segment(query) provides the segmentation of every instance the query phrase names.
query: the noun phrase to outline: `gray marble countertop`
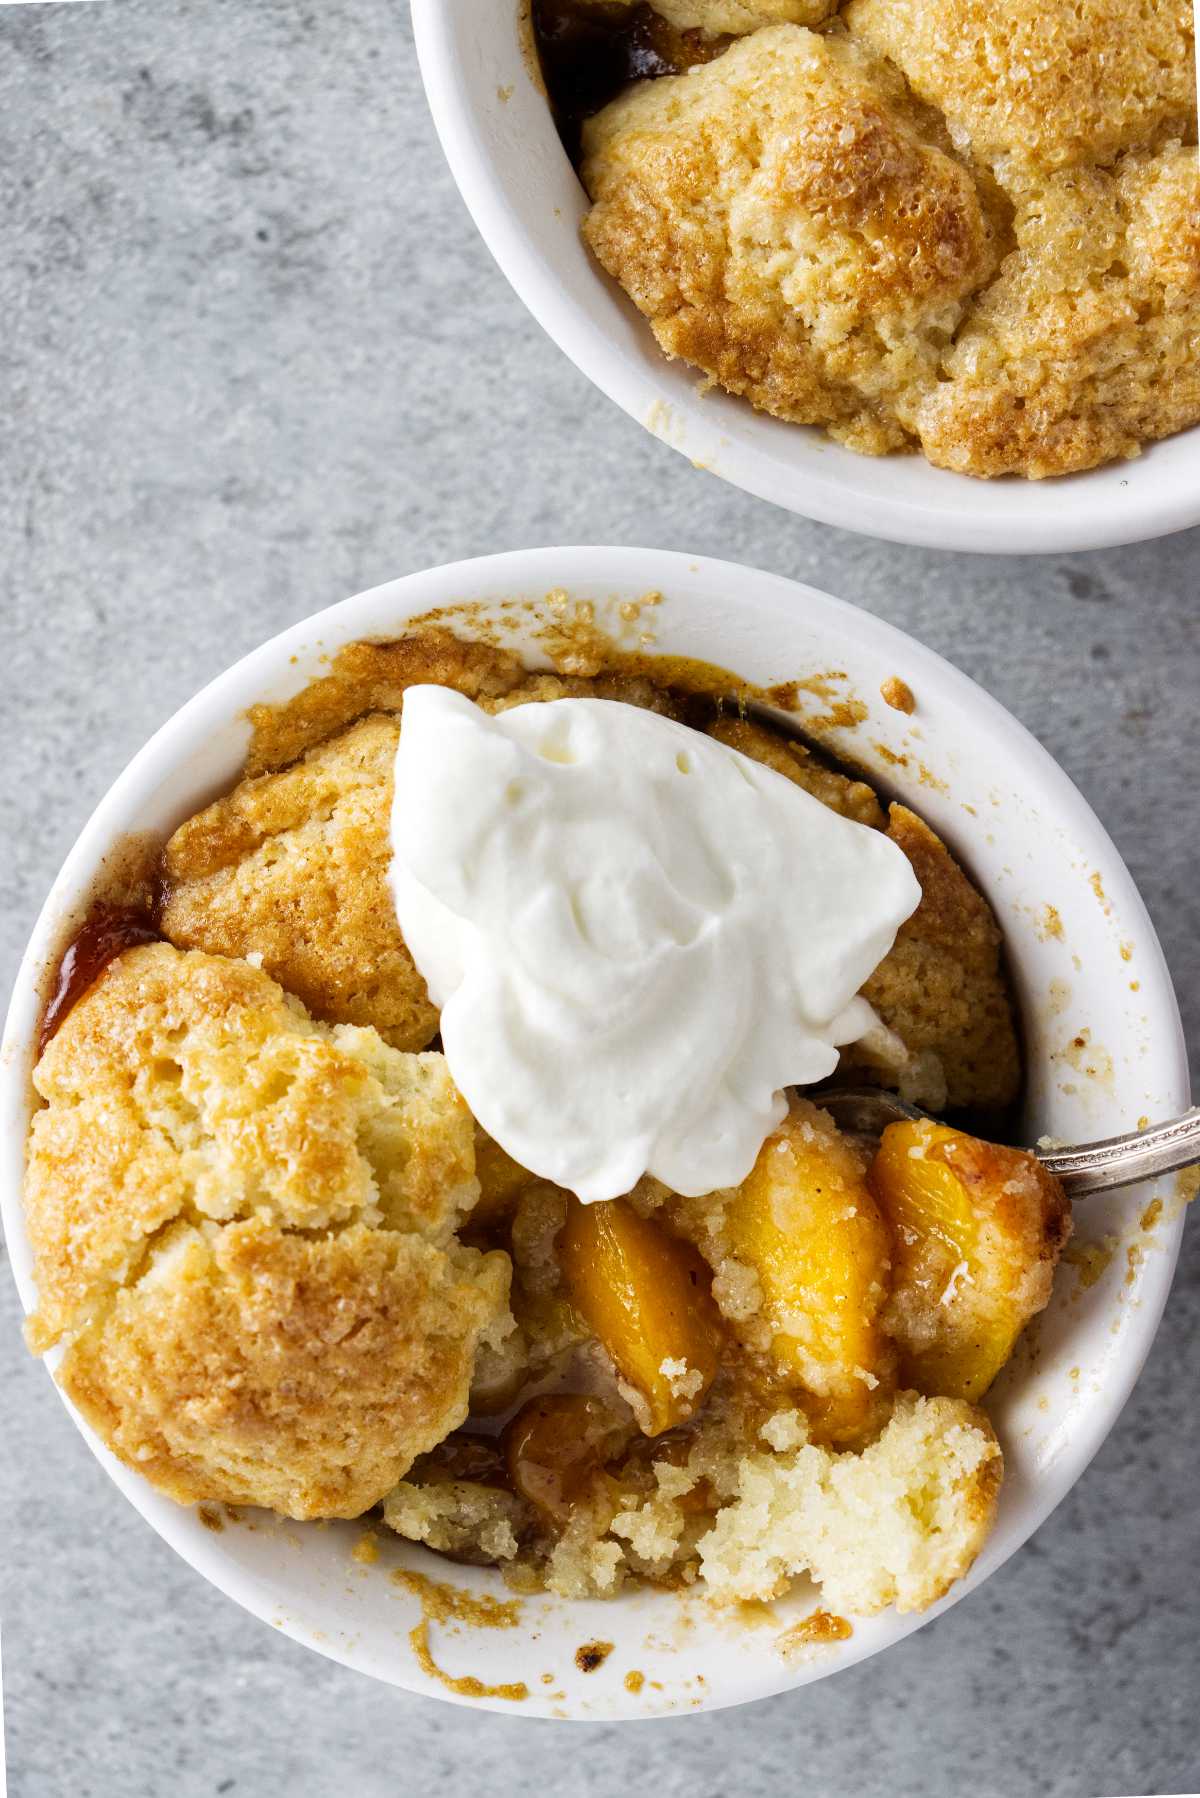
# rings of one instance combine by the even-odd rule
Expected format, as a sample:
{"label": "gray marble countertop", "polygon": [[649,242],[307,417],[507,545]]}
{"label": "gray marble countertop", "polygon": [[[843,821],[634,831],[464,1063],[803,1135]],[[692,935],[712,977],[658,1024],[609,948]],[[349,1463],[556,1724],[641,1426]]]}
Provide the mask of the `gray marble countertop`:
{"label": "gray marble countertop", "polygon": [[[484,251],[449,180],[424,107],[403,0],[103,0],[0,8],[0,357],[4,393],[0,439],[0,674],[5,750],[0,778],[0,955],[6,984],[46,888],[85,816],[132,752],[198,686],[276,629],[335,599],[419,566],[517,544],[590,541],[673,546],[748,561],[811,581],[907,628],[969,671],[1030,726],[1078,782],[1116,839],[1146,897],[1176,979],[1194,1053],[1200,1024],[1200,892],[1195,867],[1200,532],[1114,552],[1034,560],[976,559],[893,548],[790,518],[691,468],[591,389],[527,317]],[[661,1798],[788,1791],[895,1798],[1068,1798],[1193,1790],[1200,1784],[1195,1668],[1200,1641],[1200,1438],[1190,1394],[1200,1371],[1200,1240],[1193,1226],[1164,1326],[1132,1403],[1088,1474],[1033,1542],[970,1600],[885,1656],[797,1694],[740,1710],[643,1727],[563,1731],[396,1694],[283,1640],[210,1589],[149,1532],[92,1461],[41,1371],[20,1350],[12,1282],[1,1279],[5,1443],[0,1468],[4,1667],[11,1788],[18,1798],[429,1794],[653,1791]]]}

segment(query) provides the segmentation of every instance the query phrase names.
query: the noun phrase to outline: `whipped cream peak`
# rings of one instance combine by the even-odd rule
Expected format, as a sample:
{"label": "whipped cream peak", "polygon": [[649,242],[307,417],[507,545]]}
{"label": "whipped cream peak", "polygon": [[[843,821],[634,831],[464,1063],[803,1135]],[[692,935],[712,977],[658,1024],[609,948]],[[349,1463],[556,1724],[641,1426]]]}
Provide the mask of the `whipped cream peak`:
{"label": "whipped cream peak", "polygon": [[879,1021],[858,993],[921,898],[908,858],[883,833],[839,816],[781,774],[671,719],[621,702],[575,698],[522,705],[492,717],[451,689],[427,685],[407,690],[395,766],[391,882],[400,930],[441,1014],[441,1036],[451,1073],[477,1121],[522,1166],[592,1202],[626,1194],[644,1173],[691,1197],[742,1181],[786,1110],[785,1087],[818,1081],[835,1070],[839,1046],[859,1038]]}

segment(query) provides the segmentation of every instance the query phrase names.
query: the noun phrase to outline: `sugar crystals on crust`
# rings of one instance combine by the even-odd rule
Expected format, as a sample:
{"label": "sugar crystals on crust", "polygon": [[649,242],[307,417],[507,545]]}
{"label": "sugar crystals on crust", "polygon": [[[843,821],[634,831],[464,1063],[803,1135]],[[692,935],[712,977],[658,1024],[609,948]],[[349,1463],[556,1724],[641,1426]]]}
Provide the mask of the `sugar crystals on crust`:
{"label": "sugar crystals on crust", "polygon": [[945,358],[945,379],[919,409],[918,426],[925,453],[940,466],[986,476],[1020,472],[1037,478],[1086,469],[1137,453],[1142,444],[1180,431],[1200,422],[1200,168],[1195,147],[1173,145],[1155,154],[1133,151],[1110,170],[1083,166],[1044,176],[1009,171],[1017,244]]}
{"label": "sugar crystals on crust", "polygon": [[897,65],[918,97],[943,113],[957,147],[989,165],[1010,158],[1047,170],[1082,162],[1109,163],[1123,150],[1162,141],[1195,129],[1196,91],[1191,0],[871,0],[852,0],[844,15],[849,28]]}

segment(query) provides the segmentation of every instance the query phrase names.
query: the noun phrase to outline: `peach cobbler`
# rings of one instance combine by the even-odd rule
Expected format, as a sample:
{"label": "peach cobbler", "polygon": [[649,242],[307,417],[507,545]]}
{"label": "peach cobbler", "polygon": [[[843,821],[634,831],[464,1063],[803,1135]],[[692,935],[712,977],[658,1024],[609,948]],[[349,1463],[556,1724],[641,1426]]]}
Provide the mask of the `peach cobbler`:
{"label": "peach cobbler", "polygon": [[[58,1380],[104,1443],[174,1500],[265,1506],[294,1519],[379,1516],[398,1535],[458,1560],[495,1566],[515,1589],[604,1597],[635,1581],[699,1586],[719,1600],[771,1598],[808,1573],[835,1611],[923,1610],[968,1569],[988,1533],[1002,1478],[1002,1453],[982,1402],[1029,1319],[1045,1306],[1071,1219],[1063,1192],[1033,1157],[974,1133],[1002,1134],[1021,1081],[1017,1032],[993,913],[944,844],[919,817],[679,665],[613,656],[590,673],[530,672],[513,653],[440,628],[342,649],[324,675],[286,705],[258,708],[244,777],[174,831],[151,869],[99,904],[66,951],[37,1066],[25,1196],[40,1301],[28,1329],[35,1351],[63,1345]],[[945,1120],[893,1124],[876,1143],[841,1134],[820,1102],[828,1079],[888,1085]]]}
{"label": "peach cobbler", "polygon": [[663,352],[694,366],[704,380],[787,422],[821,426],[840,442],[867,454],[919,449],[934,465],[977,476],[1048,476],[1095,467],[1200,422],[1200,202],[1193,0],[593,0],[532,0],[532,20],[550,101],[591,203],[582,231],[592,254],[647,319]]}

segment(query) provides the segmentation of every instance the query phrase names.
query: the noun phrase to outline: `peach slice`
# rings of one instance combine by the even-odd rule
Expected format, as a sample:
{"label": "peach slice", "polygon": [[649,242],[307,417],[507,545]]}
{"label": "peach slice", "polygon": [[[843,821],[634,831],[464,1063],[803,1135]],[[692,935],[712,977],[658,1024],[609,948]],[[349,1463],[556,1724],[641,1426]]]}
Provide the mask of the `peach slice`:
{"label": "peach slice", "polygon": [[770,1357],[786,1382],[797,1388],[817,1440],[832,1444],[852,1443],[869,1431],[894,1384],[894,1352],[882,1328],[881,1313],[889,1292],[890,1235],[866,1181],[864,1163],[853,1144],[840,1136],[826,1113],[798,1098],[782,1125],[767,1139],[747,1180],[732,1194],[726,1210],[725,1231],[730,1254],[756,1271],[770,1335]]}
{"label": "peach slice", "polygon": [[722,1331],[719,1313],[710,1293],[711,1274],[697,1250],[669,1234],[652,1219],[644,1218],[624,1199],[586,1205],[573,1201],[557,1244],[566,1296],[611,1358],[622,1381],[640,1397],[639,1421],[645,1434],[656,1436],[694,1414],[716,1373],[721,1353]]}
{"label": "peach slice", "polygon": [[981,1141],[951,1127],[923,1121],[894,1123],[884,1131],[868,1178],[894,1233],[893,1294],[885,1321],[901,1348],[903,1380],[925,1394],[979,1400],[1006,1363],[1024,1326],[1049,1300],[1055,1266],[1071,1230],[1070,1206],[1059,1184],[1031,1154]]}

